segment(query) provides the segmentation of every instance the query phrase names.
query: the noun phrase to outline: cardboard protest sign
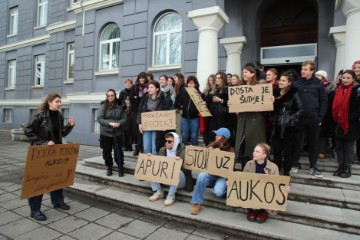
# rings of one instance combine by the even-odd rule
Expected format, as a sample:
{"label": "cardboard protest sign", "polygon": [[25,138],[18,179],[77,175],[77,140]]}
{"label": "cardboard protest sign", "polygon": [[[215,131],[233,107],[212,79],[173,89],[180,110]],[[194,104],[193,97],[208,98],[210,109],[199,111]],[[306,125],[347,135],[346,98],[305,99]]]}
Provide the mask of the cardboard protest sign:
{"label": "cardboard protest sign", "polygon": [[212,149],[203,147],[195,146],[186,146],[185,153],[184,165],[183,165],[185,169],[200,171],[208,173],[214,175],[223,177],[227,177],[229,171],[233,171],[235,162],[235,154],[230,152],[221,151],[217,149]]}
{"label": "cardboard protest sign", "polygon": [[80,144],[58,144],[51,146],[32,146],[28,148],[28,151],[20,198],[28,198],[56,190],[72,185],[74,182],[75,170],[78,158]]}
{"label": "cardboard protest sign", "polygon": [[161,183],[169,185],[178,185],[180,178],[180,172],[183,160],[176,160],[173,158],[162,156],[153,155],[149,156],[146,154],[139,154],[135,171],[134,175],[136,179],[143,180],[148,180],[146,181]]}
{"label": "cardboard protest sign", "polygon": [[186,91],[187,91],[190,97],[197,109],[200,113],[202,117],[207,117],[212,116],[212,115],[206,105],[206,103],[201,97],[199,93],[193,88],[186,87]]}
{"label": "cardboard protest sign", "polygon": [[261,174],[238,172],[229,172],[228,177],[227,197],[226,204],[230,206],[257,209],[264,209],[286,211],[288,194],[285,188],[290,185],[290,177],[286,176],[280,176]]}
{"label": "cardboard protest sign", "polygon": [[169,110],[167,111],[161,111],[145,112],[141,113],[141,123],[144,131],[161,130],[171,130],[176,129],[176,115],[175,110]]}
{"label": "cardboard protest sign", "polygon": [[270,99],[273,95],[273,89],[271,84],[261,84],[252,86],[248,85],[245,85],[229,87],[228,90],[229,100],[231,103],[229,106],[229,112],[233,113],[238,112],[248,112],[269,111],[273,111],[273,103]]}

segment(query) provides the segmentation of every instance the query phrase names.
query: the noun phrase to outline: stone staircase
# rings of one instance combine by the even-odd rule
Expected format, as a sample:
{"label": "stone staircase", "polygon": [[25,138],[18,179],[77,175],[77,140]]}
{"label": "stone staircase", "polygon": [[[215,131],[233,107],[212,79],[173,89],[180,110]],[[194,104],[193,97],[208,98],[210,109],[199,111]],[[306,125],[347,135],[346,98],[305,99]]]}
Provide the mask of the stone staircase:
{"label": "stone staircase", "polygon": [[[225,199],[216,198],[208,188],[205,194],[205,203],[199,215],[190,215],[191,203],[191,194],[181,190],[177,190],[176,201],[171,207],[164,207],[163,201],[149,202],[148,197],[152,194],[149,182],[136,180],[133,176],[137,158],[132,156],[130,152],[125,152],[125,177],[119,178],[115,172],[111,177],[106,176],[106,170],[102,157],[92,157],[79,162],[77,166],[75,184],[69,188],[70,191],[100,200],[117,204],[166,218],[188,223],[199,225],[226,233],[236,234],[241,239],[343,239],[360,240],[360,166],[356,163],[353,167],[353,176],[345,180],[331,175],[337,166],[335,159],[322,159],[318,161],[318,167],[323,170],[324,178],[319,179],[308,174],[308,161],[306,157],[302,157],[300,161],[302,169],[291,177],[291,191],[289,195],[288,210],[277,215],[269,217],[268,221],[263,224],[247,222],[245,209],[226,206]],[[198,172],[193,172],[193,177],[196,178]]]}

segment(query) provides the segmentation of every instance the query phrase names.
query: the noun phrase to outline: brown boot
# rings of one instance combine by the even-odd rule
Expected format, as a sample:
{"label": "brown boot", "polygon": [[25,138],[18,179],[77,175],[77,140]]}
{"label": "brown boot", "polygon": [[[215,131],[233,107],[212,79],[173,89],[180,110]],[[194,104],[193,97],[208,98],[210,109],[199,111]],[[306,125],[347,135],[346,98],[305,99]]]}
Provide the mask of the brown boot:
{"label": "brown boot", "polygon": [[201,209],[201,204],[193,204],[191,210],[191,214],[196,215],[198,215]]}

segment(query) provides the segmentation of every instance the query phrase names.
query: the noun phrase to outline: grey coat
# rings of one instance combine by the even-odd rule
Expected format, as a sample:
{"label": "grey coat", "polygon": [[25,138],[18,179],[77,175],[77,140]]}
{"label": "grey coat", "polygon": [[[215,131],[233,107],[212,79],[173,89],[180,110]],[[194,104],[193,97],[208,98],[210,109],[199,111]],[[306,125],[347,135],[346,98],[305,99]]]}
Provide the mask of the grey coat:
{"label": "grey coat", "polygon": [[[104,136],[110,137],[115,136],[119,136],[122,134],[123,130],[122,124],[123,125],[125,124],[127,120],[127,116],[126,112],[122,107],[117,104],[113,106],[109,106],[108,110],[105,113],[105,104],[102,104],[98,112],[97,117],[97,121],[100,125],[100,134]],[[120,123],[120,127],[116,128],[114,128],[108,124],[112,122]]]}

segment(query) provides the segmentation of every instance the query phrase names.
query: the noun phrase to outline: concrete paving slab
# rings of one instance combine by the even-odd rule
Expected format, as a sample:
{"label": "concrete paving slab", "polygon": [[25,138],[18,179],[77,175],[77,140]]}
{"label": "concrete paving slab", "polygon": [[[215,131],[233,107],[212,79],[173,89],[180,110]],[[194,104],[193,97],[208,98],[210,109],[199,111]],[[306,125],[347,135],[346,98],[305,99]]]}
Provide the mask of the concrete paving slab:
{"label": "concrete paving slab", "polygon": [[8,211],[8,210],[1,207],[0,208],[0,213]]}
{"label": "concrete paving slab", "polygon": [[120,232],[114,232],[108,235],[101,239],[104,240],[136,240],[140,238],[136,238]]}
{"label": "concrete paving slab", "polygon": [[203,240],[208,238],[206,238],[194,235],[190,235],[187,239],[188,240]]}
{"label": "concrete paving slab", "polygon": [[75,214],[75,216],[76,216],[85,220],[92,222],[98,219],[110,214],[110,212],[100,209],[92,207],[89,208]]}
{"label": "concrete paving slab", "polygon": [[6,236],[11,237],[9,238],[14,238],[23,234],[41,227],[41,225],[31,220],[22,218],[18,220],[7,224],[0,227],[0,232]]}
{"label": "concrete paving slab", "polygon": [[18,220],[22,218],[22,216],[17,214],[10,211],[6,211],[1,213],[0,214],[0,226],[5,225]]}
{"label": "concrete paving slab", "polygon": [[190,235],[187,233],[171,229],[169,229],[162,227],[151,234],[145,239],[150,240],[155,240],[164,239],[179,240],[183,240],[185,239]]}
{"label": "concrete paving slab", "polygon": [[2,203],[1,206],[6,209],[8,210],[12,210],[20,207],[27,206],[28,206],[28,204],[27,200],[18,200],[12,199],[14,200],[10,200]]}
{"label": "concrete paving slab", "polygon": [[117,213],[112,213],[99,219],[95,221],[95,223],[115,230],[125,225],[134,220],[135,219],[121,216]]}
{"label": "concrete paving slab", "polygon": [[80,228],[85,225],[89,223],[88,222],[82,219],[74,217],[75,216],[69,216],[56,221],[51,223],[47,226],[58,231],[62,233],[68,234],[68,233]]}
{"label": "concrete paving slab", "polygon": [[6,192],[8,193],[1,194],[0,197],[0,202],[2,203],[12,200],[17,199],[20,197],[17,195],[12,193]]}
{"label": "concrete paving slab", "polygon": [[[86,204],[81,203],[77,201],[75,201],[70,203],[69,202],[70,210],[67,210],[66,213],[70,214],[74,214],[82,211],[86,209],[92,207]],[[63,210],[58,210],[61,211]]]}
{"label": "concrete paving slab", "polygon": [[52,223],[69,216],[69,214],[64,211],[57,210],[57,209],[50,208],[42,212],[47,216],[48,222],[48,224]]}
{"label": "concrete paving slab", "polygon": [[74,238],[67,235],[64,235],[59,238],[56,240],[78,240]]}
{"label": "concrete paving slab", "polygon": [[159,227],[160,226],[149,223],[138,220],[135,220],[133,221],[121,228],[117,230],[117,231],[139,238],[144,238],[148,236],[152,233],[159,228]]}
{"label": "concrete paving slab", "polygon": [[90,223],[68,234],[71,236],[77,239],[81,239],[94,240],[101,239],[105,236],[112,232],[114,230],[92,223]]}
{"label": "concrete paving slab", "polygon": [[38,240],[50,240],[55,239],[61,236],[62,234],[47,227],[43,226],[32,231],[26,233],[22,235],[16,237],[16,240],[27,240],[31,239]]}
{"label": "concrete paving slab", "polygon": [[170,229],[173,229],[181,231],[189,234],[193,232],[196,228],[195,226],[178,222],[174,221],[169,221],[163,226]]}
{"label": "concrete paving slab", "polygon": [[120,208],[119,210],[114,213],[118,214],[123,217],[132,218],[134,219],[139,217],[141,216],[140,212],[136,211],[133,211],[129,209],[125,208]]}
{"label": "concrete paving slab", "polygon": [[12,212],[16,213],[24,217],[29,217],[30,215],[30,209],[28,205],[27,205],[20,207],[12,210]]}

